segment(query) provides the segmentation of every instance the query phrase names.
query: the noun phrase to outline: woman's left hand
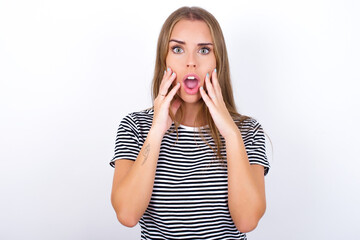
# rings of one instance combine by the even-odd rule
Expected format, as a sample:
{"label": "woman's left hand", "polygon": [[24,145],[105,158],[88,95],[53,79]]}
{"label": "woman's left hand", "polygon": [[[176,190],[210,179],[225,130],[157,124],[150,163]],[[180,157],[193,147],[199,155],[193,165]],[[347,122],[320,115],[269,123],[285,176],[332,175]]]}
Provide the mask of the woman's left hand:
{"label": "woman's left hand", "polygon": [[211,83],[209,74],[208,73],[205,79],[205,82],[208,93],[208,95],[205,91],[202,86],[200,89],[200,93],[209,110],[214,122],[218,129],[221,135],[226,139],[231,136],[239,130],[237,126],[233,120],[227,108],[223,99],[220,85],[217,76],[216,69],[212,72],[211,77],[212,82]]}

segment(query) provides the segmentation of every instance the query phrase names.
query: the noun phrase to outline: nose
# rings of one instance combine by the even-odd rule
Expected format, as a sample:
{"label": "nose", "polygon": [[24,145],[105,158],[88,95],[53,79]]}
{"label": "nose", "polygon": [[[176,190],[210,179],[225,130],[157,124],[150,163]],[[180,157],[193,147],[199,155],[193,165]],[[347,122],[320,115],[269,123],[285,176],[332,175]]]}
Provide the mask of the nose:
{"label": "nose", "polygon": [[191,67],[196,68],[197,65],[196,62],[194,55],[195,54],[190,53],[188,56],[187,62],[187,66],[188,68]]}

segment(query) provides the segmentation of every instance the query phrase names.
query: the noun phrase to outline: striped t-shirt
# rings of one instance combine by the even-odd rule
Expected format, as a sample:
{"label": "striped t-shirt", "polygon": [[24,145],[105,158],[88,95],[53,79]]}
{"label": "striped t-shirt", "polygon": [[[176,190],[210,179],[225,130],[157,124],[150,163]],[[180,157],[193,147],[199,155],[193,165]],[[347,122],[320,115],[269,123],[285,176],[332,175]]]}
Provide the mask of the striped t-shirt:
{"label": "striped t-shirt", "polygon": [[[160,149],[152,195],[148,207],[139,222],[141,229],[141,239],[148,239],[177,240],[182,239],[195,240],[199,239],[214,240],[246,239],[246,234],[238,231],[231,218],[228,206],[227,167],[214,159],[214,152],[202,139],[197,131],[200,130],[205,132],[205,138],[211,146],[215,147],[214,141],[206,128],[197,128],[180,125],[178,132],[178,141],[176,142],[176,131],[172,132],[168,131],[163,138]],[[119,159],[127,159],[135,161],[151,127],[154,112],[152,108],[141,111],[131,113],[124,117],[119,126],[116,139],[115,154],[109,165],[115,168],[115,161]],[[265,138],[262,126],[252,118],[245,120],[240,129],[250,164],[259,164],[264,166],[264,175],[268,174],[269,166],[265,149]],[[226,156],[225,147],[221,153]],[[170,129],[174,129],[174,123]]]}

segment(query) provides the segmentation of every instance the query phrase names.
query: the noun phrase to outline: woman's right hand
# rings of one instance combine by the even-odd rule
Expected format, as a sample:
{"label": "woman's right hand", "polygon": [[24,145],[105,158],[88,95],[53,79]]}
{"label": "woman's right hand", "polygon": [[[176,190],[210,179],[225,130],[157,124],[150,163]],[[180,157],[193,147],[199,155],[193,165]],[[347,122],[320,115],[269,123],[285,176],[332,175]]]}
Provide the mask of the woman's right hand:
{"label": "woman's right hand", "polygon": [[173,87],[171,91],[167,94],[169,88],[172,84],[176,77],[176,73],[169,68],[164,74],[159,90],[159,94],[154,101],[154,114],[152,126],[152,129],[156,129],[159,134],[165,135],[165,134],[172,124],[172,120],[169,114],[169,111],[172,111],[174,117],[182,102],[178,99],[175,99],[171,105],[171,102],[180,87],[180,83],[179,82]]}

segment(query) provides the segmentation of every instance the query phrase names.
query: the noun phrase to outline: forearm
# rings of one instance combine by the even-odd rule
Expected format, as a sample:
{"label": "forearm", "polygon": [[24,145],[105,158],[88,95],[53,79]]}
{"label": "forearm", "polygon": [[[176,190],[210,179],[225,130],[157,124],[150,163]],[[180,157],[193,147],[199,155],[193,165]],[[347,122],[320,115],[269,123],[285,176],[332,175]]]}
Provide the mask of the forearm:
{"label": "forearm", "polygon": [[264,213],[265,209],[265,196],[262,188],[256,180],[252,172],[250,164],[247,155],[245,147],[240,131],[238,131],[226,140],[227,163],[228,167],[228,202],[230,213],[235,224],[242,229],[251,229],[251,226],[256,227],[257,223]]}
{"label": "forearm", "polygon": [[135,162],[125,177],[115,188],[113,195],[114,208],[119,217],[126,220],[126,222],[137,223],[145,211],[151,198],[158,159],[162,137],[155,129],[151,129]]}

